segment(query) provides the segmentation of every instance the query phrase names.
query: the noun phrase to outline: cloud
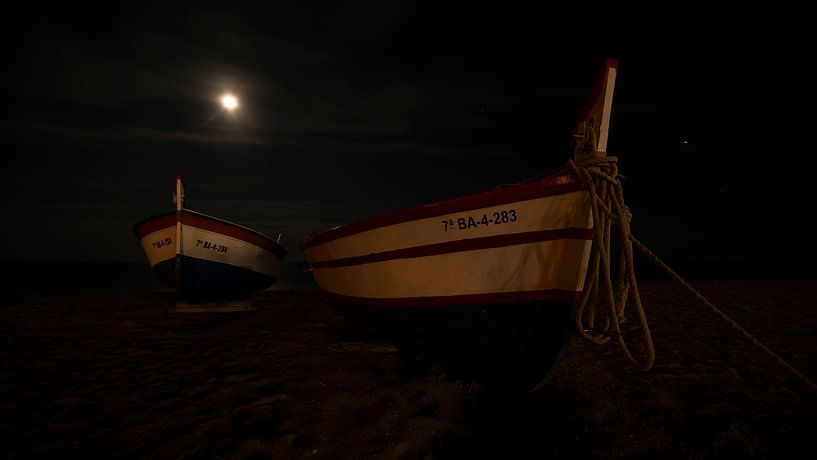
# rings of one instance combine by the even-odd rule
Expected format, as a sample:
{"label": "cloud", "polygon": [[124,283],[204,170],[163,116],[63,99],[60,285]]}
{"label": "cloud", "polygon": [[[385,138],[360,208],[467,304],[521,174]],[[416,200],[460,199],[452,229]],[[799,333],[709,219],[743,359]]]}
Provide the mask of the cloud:
{"label": "cloud", "polygon": [[[486,128],[487,120],[475,114],[474,107],[507,103],[500,92],[427,69],[410,69],[385,65],[366,51],[375,47],[375,56],[390,55],[386,50],[376,50],[389,29],[384,25],[399,22],[404,9],[397,8],[394,13],[372,15],[350,23],[364,28],[321,23],[314,26],[341,29],[351,37],[344,48],[327,41],[312,43],[308,30],[276,36],[261,28],[263,20],[229,14],[221,10],[199,9],[185,12],[177,21],[150,27],[122,22],[121,31],[89,37],[80,15],[70,15],[55,25],[41,18],[23,33],[29,45],[22,64],[11,72],[16,77],[6,82],[7,90],[15,92],[22,109],[16,122],[51,126],[47,130],[76,139],[133,142],[179,142],[263,145],[279,142],[282,133],[288,142],[301,143],[300,133],[318,134],[323,145],[365,138],[390,144],[377,146],[394,148],[399,139],[411,139],[410,144],[435,144],[432,138]],[[197,129],[218,111],[217,98],[227,89],[240,95],[242,107],[235,125],[217,122],[207,125],[213,132]],[[276,17],[271,23],[281,26],[287,19]],[[426,145],[406,146],[428,150]]]}
{"label": "cloud", "polygon": [[366,132],[356,135],[346,132],[335,132],[276,130],[255,131],[239,130],[206,131],[198,132],[152,128],[127,127],[89,128],[41,124],[36,124],[28,127],[33,133],[47,133],[73,142],[86,143],[105,143],[120,144],[132,146],[136,144],[182,144],[215,147],[231,147],[235,146],[252,147],[305,147],[312,153],[324,153],[330,155],[337,152],[347,153],[351,151],[361,154],[410,154],[434,156],[439,155],[490,155],[500,153],[495,150],[442,145],[422,140],[414,141],[406,139],[374,136],[370,138]]}
{"label": "cloud", "polygon": [[218,132],[196,133],[191,132],[145,128],[127,127],[101,128],[83,128],[48,125],[34,125],[34,129],[76,141],[134,143],[176,143],[215,144],[265,145],[269,145],[273,143],[267,139],[241,132]]}

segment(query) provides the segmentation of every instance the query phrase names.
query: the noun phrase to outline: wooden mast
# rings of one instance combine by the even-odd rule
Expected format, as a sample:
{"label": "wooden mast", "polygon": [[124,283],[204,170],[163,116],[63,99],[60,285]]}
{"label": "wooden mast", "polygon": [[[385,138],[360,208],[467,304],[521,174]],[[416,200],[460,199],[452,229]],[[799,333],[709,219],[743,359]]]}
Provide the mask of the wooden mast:
{"label": "wooden mast", "polygon": [[181,288],[180,271],[180,266],[182,251],[182,219],[184,204],[184,180],[182,175],[180,172],[176,172],[176,190],[174,196],[174,201],[176,208],[176,236],[175,243],[176,262],[175,267],[177,288]]}
{"label": "wooden mast", "polygon": [[580,161],[592,158],[602,158],[606,156],[611,111],[615,82],[618,69],[618,61],[609,57],[605,62],[602,72],[596,82],[576,125],[573,136],[574,144],[574,161]]}

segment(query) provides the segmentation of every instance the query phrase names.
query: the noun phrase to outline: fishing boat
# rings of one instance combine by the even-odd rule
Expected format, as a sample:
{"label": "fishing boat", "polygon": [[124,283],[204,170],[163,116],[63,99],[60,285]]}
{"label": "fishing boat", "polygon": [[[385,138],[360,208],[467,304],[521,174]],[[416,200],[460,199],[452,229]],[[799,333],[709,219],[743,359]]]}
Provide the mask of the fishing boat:
{"label": "fishing boat", "polygon": [[[482,377],[524,388],[534,387],[545,379],[564,354],[575,318],[577,304],[582,295],[594,238],[590,196],[587,183],[568,168],[546,176],[469,195],[389,212],[321,232],[308,234],[299,243],[323,294],[353,319],[402,344],[430,347],[463,369],[474,370]],[[574,160],[578,161],[605,155],[617,61],[608,59],[575,129]]]}
{"label": "fishing boat", "polygon": [[187,303],[197,303],[214,300],[240,299],[272,285],[279,276],[286,251],[279,245],[280,237],[273,239],[261,233],[233,223],[184,208],[185,182],[181,173],[176,173],[176,191],[174,195],[175,210],[149,218],[136,224],[132,229],[140,242],[152,270],[165,285],[180,292]]}

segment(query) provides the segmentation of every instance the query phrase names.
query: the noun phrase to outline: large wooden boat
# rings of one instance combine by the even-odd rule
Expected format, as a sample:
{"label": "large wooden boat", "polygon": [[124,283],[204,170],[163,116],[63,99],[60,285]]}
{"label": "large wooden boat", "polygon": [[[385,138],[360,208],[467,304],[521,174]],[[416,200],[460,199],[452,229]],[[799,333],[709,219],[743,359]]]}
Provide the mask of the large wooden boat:
{"label": "large wooden boat", "polygon": [[249,296],[252,292],[264,289],[272,285],[280,274],[282,260],[286,252],[275,240],[261,233],[239,225],[184,208],[184,181],[181,174],[177,172],[174,199],[177,210],[154,216],[136,224],[133,229],[140,242],[150,265],[161,281],[170,288],[179,290],[186,301],[193,303],[215,300],[238,299]]}
{"label": "large wooden boat", "polygon": [[[575,317],[576,304],[583,291],[593,239],[593,224],[588,186],[567,170],[544,177],[469,195],[386,213],[304,237],[300,243],[321,291],[347,315],[402,344],[428,345],[446,358],[453,358],[462,369],[476,370],[481,377],[529,389],[545,379],[564,353]],[[590,154],[603,154],[606,145],[613,86],[617,69],[617,62],[609,59],[574,133],[582,141],[594,144],[586,147]]]}

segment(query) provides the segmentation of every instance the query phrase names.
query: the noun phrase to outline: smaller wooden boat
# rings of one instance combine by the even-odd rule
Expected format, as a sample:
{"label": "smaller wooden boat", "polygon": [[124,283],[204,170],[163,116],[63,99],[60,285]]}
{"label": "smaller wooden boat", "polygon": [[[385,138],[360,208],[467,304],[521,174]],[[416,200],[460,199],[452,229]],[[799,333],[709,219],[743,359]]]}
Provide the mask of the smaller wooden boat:
{"label": "smaller wooden boat", "polygon": [[133,229],[140,242],[151,267],[162,282],[170,288],[179,290],[186,302],[195,303],[219,299],[236,299],[249,296],[253,292],[264,289],[272,285],[280,275],[282,260],[286,252],[275,240],[261,233],[239,225],[184,208],[184,178],[177,172],[174,200],[177,210],[154,216],[136,224]]}

